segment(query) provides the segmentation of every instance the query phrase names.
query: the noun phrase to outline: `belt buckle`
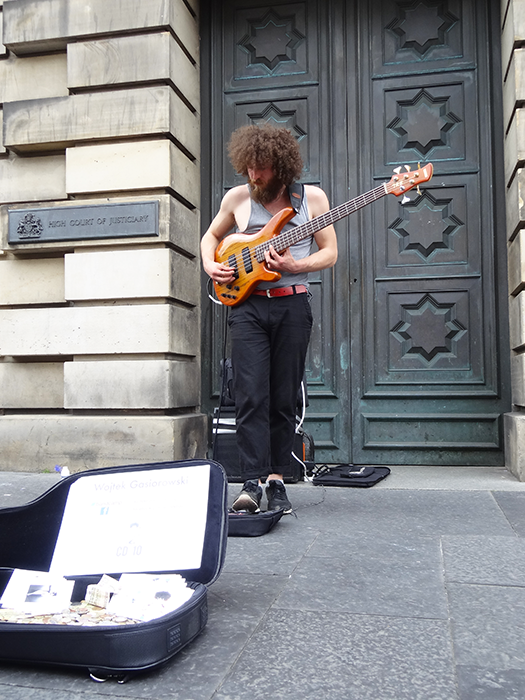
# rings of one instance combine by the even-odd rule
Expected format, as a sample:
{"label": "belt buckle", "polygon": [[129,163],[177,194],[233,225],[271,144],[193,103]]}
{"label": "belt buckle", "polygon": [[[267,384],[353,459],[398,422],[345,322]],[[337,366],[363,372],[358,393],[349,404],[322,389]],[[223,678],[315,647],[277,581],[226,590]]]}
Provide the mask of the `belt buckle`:
{"label": "belt buckle", "polygon": [[266,296],[269,298],[271,298],[271,289],[269,288],[265,290],[266,292]]}

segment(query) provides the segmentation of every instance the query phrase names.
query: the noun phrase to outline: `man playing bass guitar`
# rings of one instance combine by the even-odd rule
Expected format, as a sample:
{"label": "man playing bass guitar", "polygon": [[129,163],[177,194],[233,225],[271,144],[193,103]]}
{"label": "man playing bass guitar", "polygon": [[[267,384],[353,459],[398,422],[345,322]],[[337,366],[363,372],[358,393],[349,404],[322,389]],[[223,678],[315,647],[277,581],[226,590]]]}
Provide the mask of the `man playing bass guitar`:
{"label": "man playing bass guitar", "polygon": [[[259,511],[263,493],[262,479],[266,478],[266,493],[269,510],[284,508],[285,512],[293,511],[283,483],[283,476],[290,464],[294,440],[296,407],[312,325],[308,288],[308,274],[333,266],[337,259],[337,242],[334,228],[331,224],[285,249],[277,251],[270,242],[264,252],[263,264],[271,279],[263,279],[231,310],[228,322],[231,331],[233,378],[235,396],[237,441],[240,465],[245,482],[233,505],[234,510]],[[226,285],[225,289],[238,289],[240,268],[232,260],[217,262],[216,251],[222,240],[233,230],[247,234],[256,234],[282,209],[293,207],[295,213],[281,230],[286,232],[330,210],[328,200],[323,190],[311,185],[297,185],[303,166],[298,144],[289,130],[268,125],[249,125],[236,130],[230,139],[228,151],[234,169],[248,179],[247,184],[232,188],[224,195],[219,211],[201,240],[201,252],[204,270],[217,285]]]}

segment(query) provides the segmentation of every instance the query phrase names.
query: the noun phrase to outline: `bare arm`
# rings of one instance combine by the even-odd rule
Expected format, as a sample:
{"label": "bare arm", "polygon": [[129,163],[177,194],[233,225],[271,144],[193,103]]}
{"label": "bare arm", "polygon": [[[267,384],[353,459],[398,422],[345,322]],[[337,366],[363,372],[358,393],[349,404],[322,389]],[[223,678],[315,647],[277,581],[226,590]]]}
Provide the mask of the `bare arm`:
{"label": "bare arm", "polygon": [[201,239],[201,256],[204,269],[211,279],[222,284],[228,283],[234,279],[234,270],[223,263],[219,263],[215,262],[215,251],[220,242],[232,229],[235,225],[235,211],[242,199],[244,194],[241,190],[246,188],[236,187],[226,193],[221,203],[219,211],[212,221],[209,227]]}

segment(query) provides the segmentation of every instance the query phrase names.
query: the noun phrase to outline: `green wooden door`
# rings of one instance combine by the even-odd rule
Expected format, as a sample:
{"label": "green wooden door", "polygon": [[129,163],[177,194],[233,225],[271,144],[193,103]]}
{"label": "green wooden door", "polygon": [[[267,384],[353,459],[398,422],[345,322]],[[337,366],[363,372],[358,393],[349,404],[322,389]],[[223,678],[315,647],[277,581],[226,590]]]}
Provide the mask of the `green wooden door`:
{"label": "green wooden door", "polygon": [[[499,17],[491,0],[411,0],[275,2],[266,6],[253,0],[232,0],[204,3],[201,9],[203,37],[203,229],[215,212],[226,189],[241,182],[225,158],[225,142],[237,126],[268,121],[289,127],[299,141],[305,163],[304,182],[321,185],[335,206],[391,179],[394,167],[432,162],[435,176],[405,203],[390,195],[336,224],[340,253],[336,268],[315,275],[311,281],[315,322],[307,368],[309,400],[306,429],[314,435],[317,462],[353,462],[359,464],[502,464],[502,413],[509,409],[505,246],[500,124]],[[204,404],[210,409],[217,400],[226,311],[204,299]]]}

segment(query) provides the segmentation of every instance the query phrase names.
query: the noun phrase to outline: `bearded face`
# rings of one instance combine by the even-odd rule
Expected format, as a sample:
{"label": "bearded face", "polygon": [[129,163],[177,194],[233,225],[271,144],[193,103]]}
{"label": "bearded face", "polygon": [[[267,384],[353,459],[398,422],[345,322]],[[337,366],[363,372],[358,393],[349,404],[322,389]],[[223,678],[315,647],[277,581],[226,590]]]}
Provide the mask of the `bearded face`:
{"label": "bearded face", "polygon": [[253,200],[263,205],[268,204],[275,200],[282,192],[283,188],[283,183],[273,174],[270,179],[266,179],[259,177],[255,179],[249,179],[248,183],[250,186],[250,193]]}

